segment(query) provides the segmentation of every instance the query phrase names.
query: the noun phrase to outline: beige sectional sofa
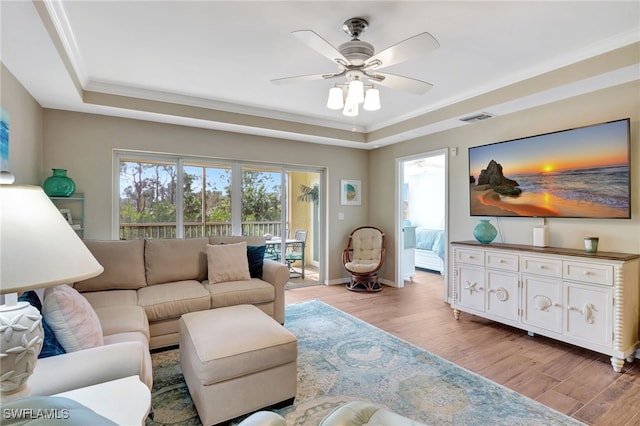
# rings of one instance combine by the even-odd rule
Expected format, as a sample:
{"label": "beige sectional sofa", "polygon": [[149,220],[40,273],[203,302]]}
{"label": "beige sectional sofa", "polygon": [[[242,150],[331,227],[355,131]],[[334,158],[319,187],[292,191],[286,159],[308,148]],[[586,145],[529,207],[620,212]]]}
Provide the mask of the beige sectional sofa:
{"label": "beige sectional sofa", "polygon": [[231,244],[246,242],[247,246],[256,247],[264,246],[264,239],[260,237],[213,237],[192,239],[145,239],[125,241],[84,241],[87,246],[105,270],[103,274],[91,279],[75,283],[74,288],[80,292],[100,314],[104,308],[131,305],[139,306],[144,309],[149,323],[149,345],[151,349],[179,344],[179,320],[182,314],[216,308],[244,304],[253,304],[279,322],[284,324],[284,288],[290,275],[286,266],[268,259],[264,259],[261,278],[210,282],[208,266],[212,264],[211,253],[208,254],[208,245]]}
{"label": "beige sectional sofa", "polygon": [[[220,252],[221,244],[235,244],[244,242],[252,248],[264,246],[264,239],[255,237],[213,237],[196,239],[113,241],[84,241],[104,269],[98,277],[72,284],[74,288],[90,303],[100,323],[104,344],[39,360],[29,383],[32,395],[50,395],[137,374],[151,390],[152,375],[149,349],[171,346],[179,343],[179,321],[182,314],[228,306],[251,304],[256,306],[279,322],[284,323],[284,288],[289,277],[287,266],[264,258],[261,278],[233,279],[234,270],[226,264],[247,266],[247,257],[236,254],[234,259],[223,258],[221,263],[212,262],[212,256]],[[209,265],[214,265],[218,272],[210,276]],[[217,250],[211,250],[210,244],[215,245]],[[74,311],[72,316],[77,316],[79,311]]]}

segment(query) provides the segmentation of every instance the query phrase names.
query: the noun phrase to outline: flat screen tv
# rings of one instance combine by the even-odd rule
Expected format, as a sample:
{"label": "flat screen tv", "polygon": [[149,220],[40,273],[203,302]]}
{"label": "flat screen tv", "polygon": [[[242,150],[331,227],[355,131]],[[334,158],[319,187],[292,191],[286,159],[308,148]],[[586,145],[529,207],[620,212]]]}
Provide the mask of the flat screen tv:
{"label": "flat screen tv", "polygon": [[579,218],[612,218],[629,219],[631,215],[630,140],[630,119],[620,120],[469,148],[470,202],[470,212],[471,216],[550,217]]}

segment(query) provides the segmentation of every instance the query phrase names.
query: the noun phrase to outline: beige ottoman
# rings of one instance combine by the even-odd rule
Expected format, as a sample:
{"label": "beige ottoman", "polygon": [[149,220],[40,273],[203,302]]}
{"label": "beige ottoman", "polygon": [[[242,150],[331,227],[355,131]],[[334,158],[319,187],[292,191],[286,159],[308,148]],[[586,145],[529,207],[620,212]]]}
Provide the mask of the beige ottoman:
{"label": "beige ottoman", "polygon": [[283,402],[292,403],[297,391],[297,338],[273,319],[252,304],[234,306],[184,314],[180,321],[180,362],[184,377],[201,421],[205,425],[217,424],[263,408]]}

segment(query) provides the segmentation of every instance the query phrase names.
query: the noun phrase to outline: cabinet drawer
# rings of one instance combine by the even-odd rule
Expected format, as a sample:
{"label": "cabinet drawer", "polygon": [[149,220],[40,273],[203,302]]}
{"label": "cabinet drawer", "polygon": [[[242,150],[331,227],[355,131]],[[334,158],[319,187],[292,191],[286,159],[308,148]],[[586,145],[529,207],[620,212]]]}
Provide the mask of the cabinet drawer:
{"label": "cabinet drawer", "polygon": [[484,266],[484,252],[476,250],[466,249],[455,249],[456,256],[456,260],[462,263],[476,265],[480,266]]}
{"label": "cabinet drawer", "polygon": [[603,265],[588,263],[565,261],[563,275],[565,279],[603,285],[613,285],[613,265]]}
{"label": "cabinet drawer", "polygon": [[521,268],[522,272],[539,275],[550,277],[562,277],[563,265],[561,260],[557,259],[544,258],[532,256],[521,256]]}
{"label": "cabinet drawer", "polygon": [[518,256],[511,254],[488,251],[487,250],[485,258],[485,262],[486,266],[493,268],[511,271],[518,271],[519,267],[518,262]]}

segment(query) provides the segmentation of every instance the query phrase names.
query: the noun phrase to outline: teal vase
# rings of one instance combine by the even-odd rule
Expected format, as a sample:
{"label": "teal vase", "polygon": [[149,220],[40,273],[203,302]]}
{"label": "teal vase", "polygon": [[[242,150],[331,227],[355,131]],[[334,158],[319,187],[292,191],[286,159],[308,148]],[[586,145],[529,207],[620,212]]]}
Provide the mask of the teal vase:
{"label": "teal vase", "polygon": [[70,197],[75,191],[75,183],[71,178],[67,176],[67,169],[55,169],[54,167],[52,176],[48,177],[43,184],[43,189],[46,194],[51,197]]}
{"label": "teal vase", "polygon": [[482,244],[489,244],[494,240],[497,235],[497,231],[495,227],[491,224],[489,220],[480,220],[480,223],[477,224],[474,229],[473,232],[474,237]]}

